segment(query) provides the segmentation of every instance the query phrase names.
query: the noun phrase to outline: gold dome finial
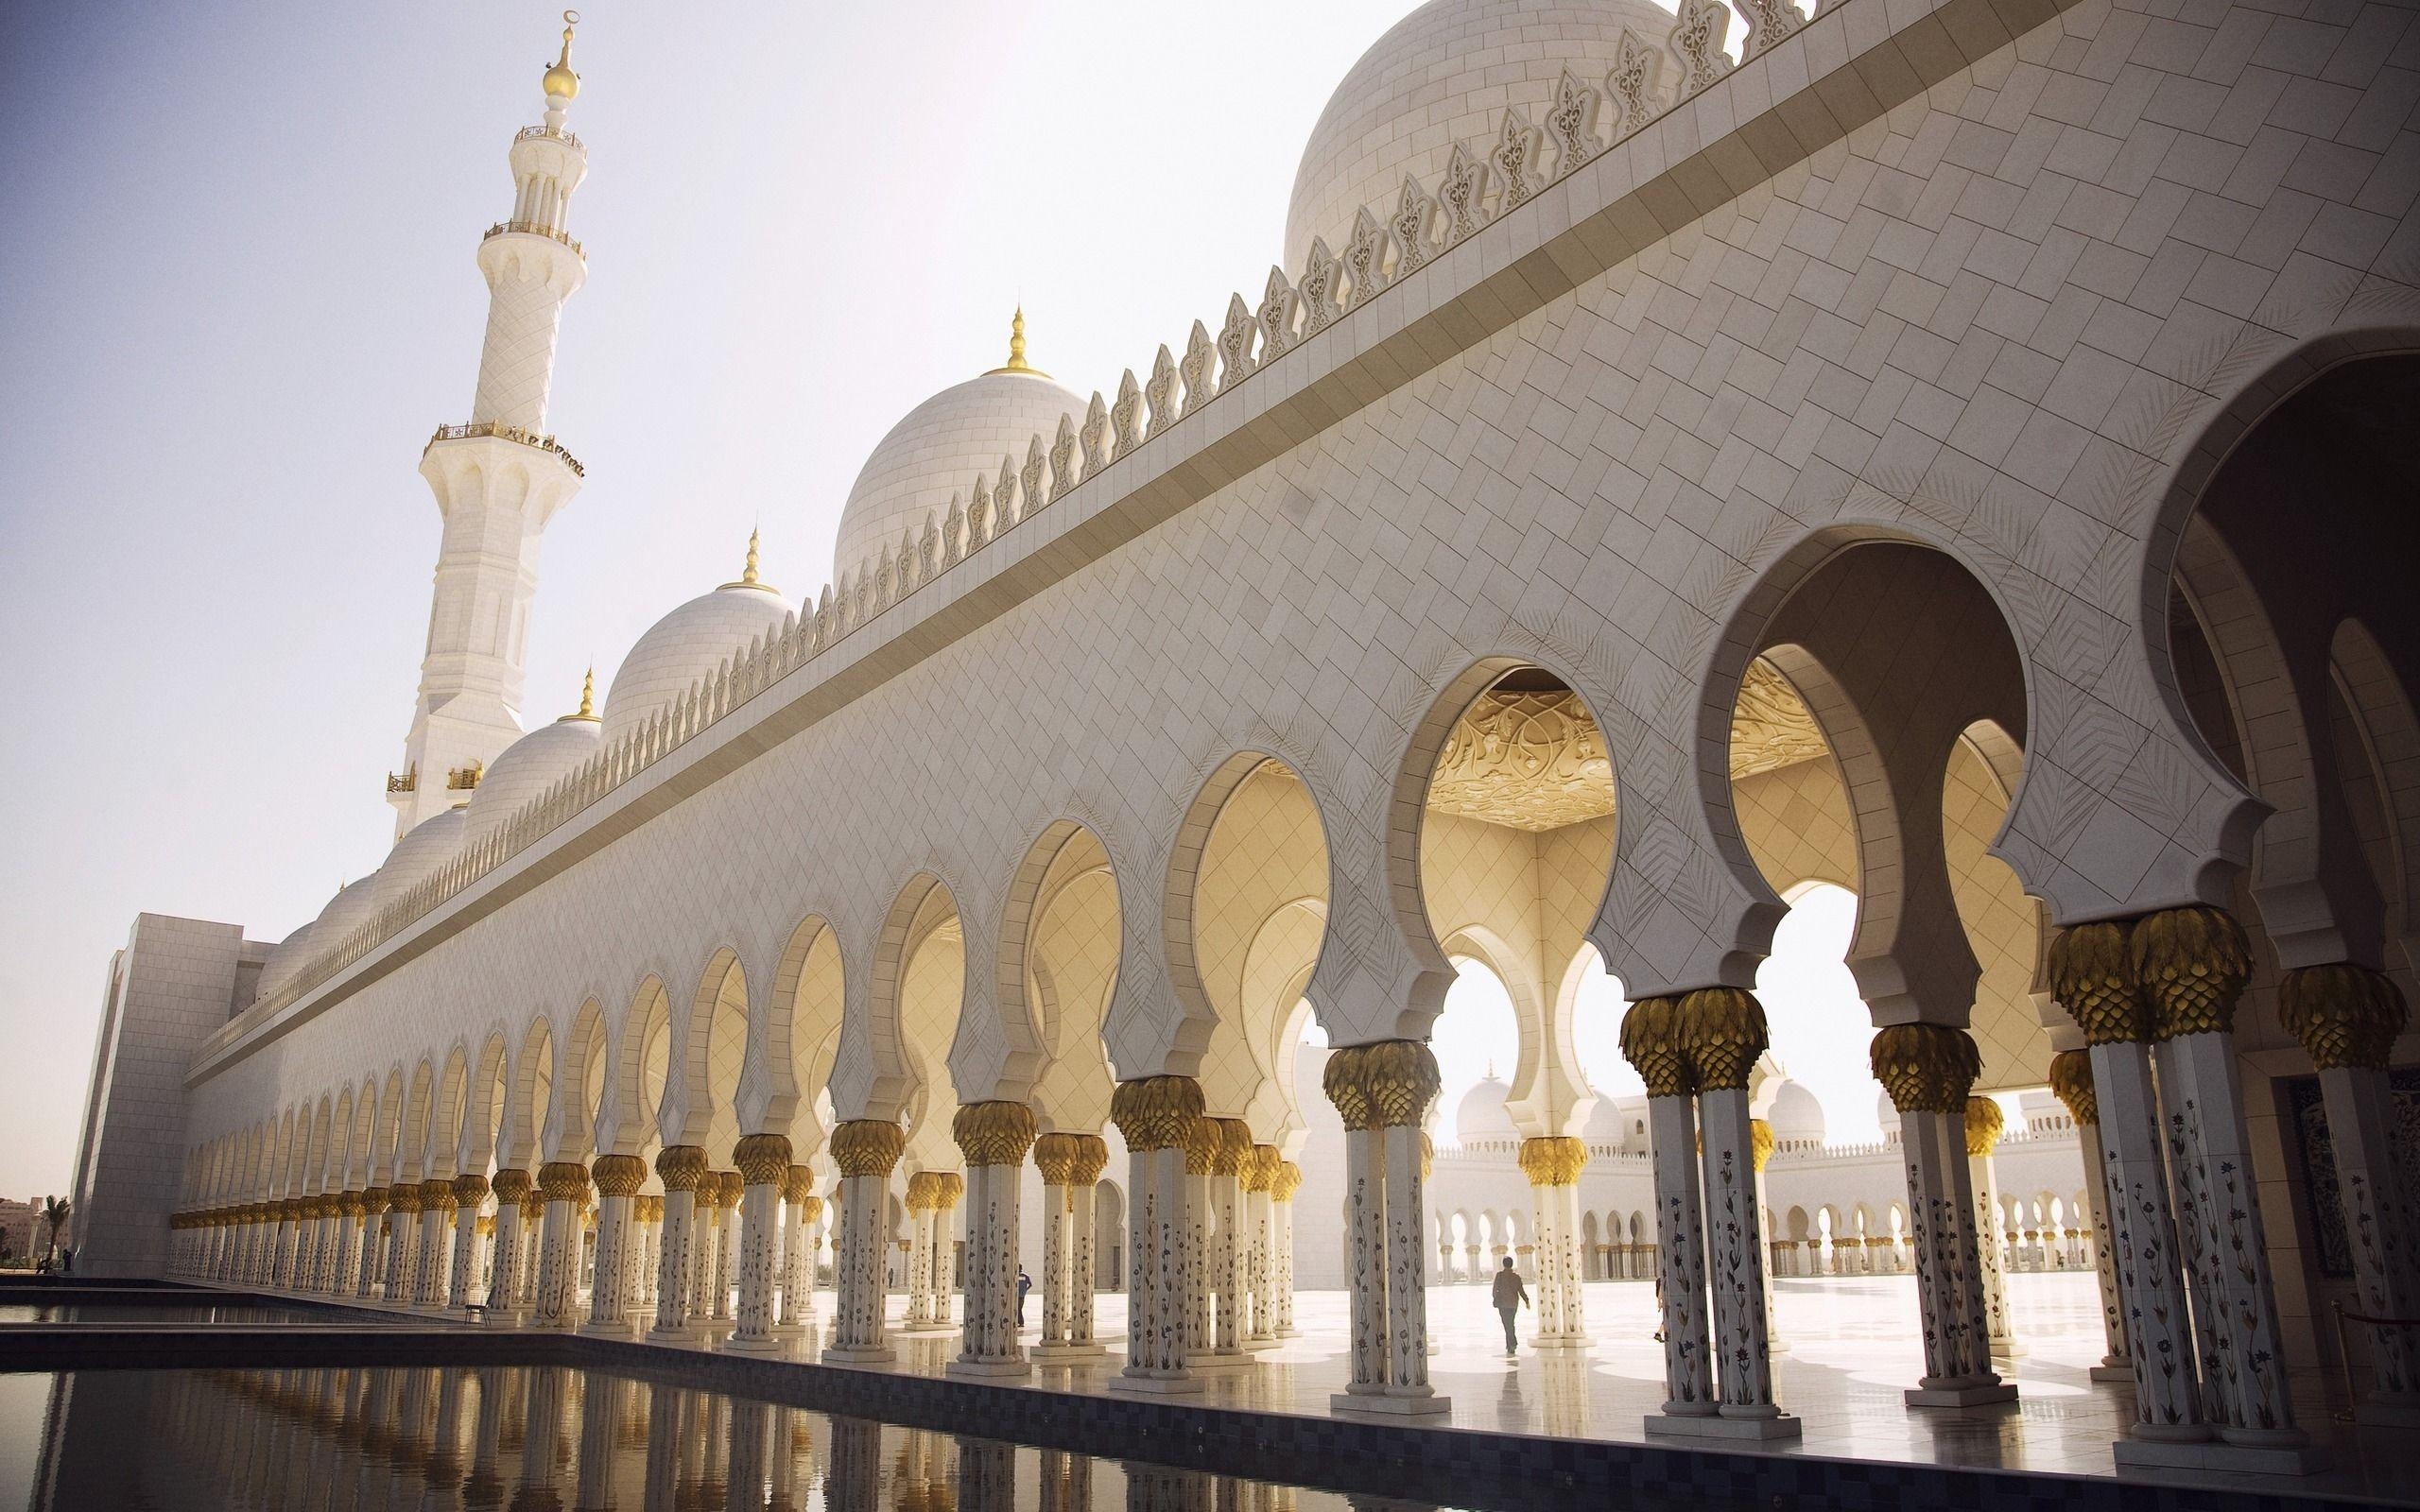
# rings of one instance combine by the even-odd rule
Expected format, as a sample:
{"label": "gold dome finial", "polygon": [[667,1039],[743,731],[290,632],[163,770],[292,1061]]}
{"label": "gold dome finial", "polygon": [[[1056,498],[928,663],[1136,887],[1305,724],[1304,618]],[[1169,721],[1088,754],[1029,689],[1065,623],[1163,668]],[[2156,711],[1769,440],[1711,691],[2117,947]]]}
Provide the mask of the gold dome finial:
{"label": "gold dome finial", "polygon": [[579,17],[578,10],[566,10],[563,14],[565,25],[562,34],[562,49],[558,60],[544,74],[543,83],[544,93],[549,96],[568,100],[576,97],[580,77],[570,68],[568,58],[569,50]]}
{"label": "gold dome finial", "polygon": [[759,572],[759,532],[752,528],[749,541],[742,577],[736,581],[721,585],[726,589],[754,589],[766,592],[777,592],[772,586],[762,581]]}
{"label": "gold dome finial", "polygon": [[1006,365],[990,370],[985,376],[1006,373],[1017,373],[1046,378],[1049,375],[1031,366],[1027,359],[1027,341],[1025,332],[1025,319],[1020,303],[1016,308],[1012,319],[1009,360]]}

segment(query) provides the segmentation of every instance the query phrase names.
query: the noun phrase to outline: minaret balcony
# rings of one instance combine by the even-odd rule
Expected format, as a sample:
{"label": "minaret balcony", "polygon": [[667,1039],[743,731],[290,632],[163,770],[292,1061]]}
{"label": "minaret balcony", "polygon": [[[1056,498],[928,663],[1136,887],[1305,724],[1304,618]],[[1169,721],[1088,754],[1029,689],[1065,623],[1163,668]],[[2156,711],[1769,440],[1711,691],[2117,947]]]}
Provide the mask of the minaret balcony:
{"label": "minaret balcony", "polygon": [[493,224],[483,235],[483,242],[507,234],[527,234],[545,237],[564,246],[584,261],[584,252],[580,242],[571,237],[565,232],[540,222],[516,220]]}
{"label": "minaret balcony", "polygon": [[424,456],[440,442],[468,438],[493,438],[548,453],[559,458],[576,476],[584,478],[584,467],[550,435],[542,435],[517,426],[490,421],[439,426],[424,450]]}
{"label": "minaret balcony", "polygon": [[515,135],[515,143],[544,139],[560,142],[574,149],[584,152],[584,144],[577,134],[565,129],[544,125],[534,125],[521,129]]}

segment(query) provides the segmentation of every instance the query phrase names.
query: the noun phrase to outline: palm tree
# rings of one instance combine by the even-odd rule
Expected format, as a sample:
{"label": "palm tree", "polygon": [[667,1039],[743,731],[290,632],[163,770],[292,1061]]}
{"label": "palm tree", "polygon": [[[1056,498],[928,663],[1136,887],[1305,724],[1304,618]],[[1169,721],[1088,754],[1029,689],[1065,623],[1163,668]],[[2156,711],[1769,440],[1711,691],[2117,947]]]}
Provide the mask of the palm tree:
{"label": "palm tree", "polygon": [[71,1204],[62,1198],[54,1195],[44,1197],[40,1212],[47,1228],[45,1259],[54,1263],[60,1230],[70,1217]]}

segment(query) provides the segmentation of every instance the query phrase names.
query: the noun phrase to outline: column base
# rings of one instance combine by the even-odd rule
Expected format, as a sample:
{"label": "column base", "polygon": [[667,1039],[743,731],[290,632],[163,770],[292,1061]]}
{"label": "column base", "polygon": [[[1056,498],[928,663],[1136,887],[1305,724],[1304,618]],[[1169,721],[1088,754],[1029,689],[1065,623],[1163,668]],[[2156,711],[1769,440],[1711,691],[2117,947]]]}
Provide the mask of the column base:
{"label": "column base", "polygon": [[1028,1349],[1028,1358],[1035,1364],[1059,1364],[1079,1363],[1105,1358],[1107,1353],[1105,1347],[1098,1342],[1081,1343],[1064,1342],[1033,1345]]}
{"label": "column base", "polygon": [[1248,1353],[1203,1352],[1187,1354],[1184,1358],[1184,1366],[1189,1372],[1222,1372],[1247,1367],[1254,1363]]}
{"label": "column base", "polygon": [[1256,1352],[1275,1349],[1282,1347],[1282,1340],[1272,1336],[1264,1336],[1247,1339],[1243,1347],[1247,1351]]}
{"label": "column base", "polygon": [[1752,1441],[1796,1439],[1803,1436],[1803,1422],[1792,1415],[1778,1413],[1768,1417],[1730,1417],[1716,1415],[1691,1415],[1650,1414],[1645,1419],[1645,1430],[1651,1436],[1699,1437]]}
{"label": "column base", "polygon": [[853,1347],[832,1347],[822,1350],[821,1363],[859,1366],[887,1366],[896,1363],[896,1353],[886,1345]]}
{"label": "column base", "polygon": [[2013,1360],[2025,1358],[2030,1352],[2029,1348],[2021,1341],[2012,1338],[1989,1340],[1988,1352],[1993,1358]]}
{"label": "column base", "polygon": [[2015,1383],[2002,1382],[1994,1383],[1950,1384],[1908,1389],[1902,1395],[1908,1406],[1961,1408],[2014,1401],[2019,1394]]}
{"label": "column base", "polygon": [[641,1336],[645,1342],[672,1347],[698,1347],[707,1342],[702,1331],[693,1324],[671,1328],[659,1325],[648,1328]]}
{"label": "column base", "polygon": [[1582,1352],[1591,1347],[1593,1340],[1583,1332],[1554,1335],[1535,1334],[1530,1342],[1534,1350],[1550,1353]]}
{"label": "column base", "polygon": [[991,1380],[1028,1376],[1032,1370],[1031,1363],[1027,1359],[983,1360],[958,1359],[950,1362],[944,1366],[944,1376],[954,1379]]}
{"label": "column base", "polygon": [[1298,1328],[1289,1326],[1281,1328],[1276,1331],[1276,1337],[1281,1341],[1295,1339],[1303,1336],[1303,1331]]}
{"label": "column base", "polygon": [[1392,1418],[1443,1415],[1450,1413],[1450,1399],[1443,1395],[1403,1396],[1389,1394],[1357,1394],[1343,1392],[1331,1395],[1331,1413],[1376,1416]]}
{"label": "column base", "polygon": [[1775,1357],[1790,1353],[1790,1346],[1784,1340],[1769,1336],[1767,1348],[1768,1357]]}
{"label": "column base", "polygon": [[920,1323],[911,1325],[904,1325],[893,1331],[897,1335],[905,1337],[920,1337],[940,1336],[959,1333],[961,1330],[959,1325],[940,1323]]}
{"label": "column base", "polygon": [[2112,1456],[2118,1469],[2161,1469],[2208,1470],[2243,1474],[2307,1475],[2323,1468],[2324,1456],[2311,1445],[2256,1446],[2226,1443],[2212,1439],[2177,1441],[2129,1437],[2115,1440]]}
{"label": "column base", "polygon": [[774,1325],[770,1332],[776,1339],[796,1340],[804,1337],[806,1332],[807,1324],[804,1322],[792,1321]]}
{"label": "column base", "polygon": [[769,1356],[777,1356],[786,1353],[790,1341],[771,1332],[754,1339],[735,1334],[721,1344],[721,1351],[729,1353]]}
{"label": "column base", "polygon": [[630,1340],[637,1337],[637,1333],[627,1320],[599,1323],[592,1321],[580,1325],[573,1332],[584,1337],[622,1340]]}
{"label": "column base", "polygon": [[1134,1375],[1122,1372],[1109,1379],[1106,1388],[1113,1392],[1152,1396],[1166,1396],[1197,1394],[1204,1390],[1204,1383],[1194,1375]]}
{"label": "column base", "polygon": [[2088,1370],[2088,1379],[2093,1382],[2114,1383],[2131,1383],[2135,1380],[2133,1366],[2127,1361],[2092,1366]]}

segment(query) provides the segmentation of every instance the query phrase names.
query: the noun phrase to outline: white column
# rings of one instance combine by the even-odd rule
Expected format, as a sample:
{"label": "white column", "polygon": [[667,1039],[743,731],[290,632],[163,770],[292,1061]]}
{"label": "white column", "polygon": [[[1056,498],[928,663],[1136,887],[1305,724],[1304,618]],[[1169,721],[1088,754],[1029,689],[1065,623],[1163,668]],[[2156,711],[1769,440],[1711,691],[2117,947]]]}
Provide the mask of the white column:
{"label": "white column", "polygon": [[777,1332],[787,1338],[801,1335],[814,1315],[814,1226],[822,1203],[813,1193],[813,1172],[809,1165],[792,1164],[785,1174],[783,1188],[785,1217],[782,1251],[781,1303]]}
{"label": "white column", "polygon": [[598,1157],[592,1167],[598,1198],[596,1256],[588,1321],[581,1332],[592,1336],[625,1338],[631,1337],[631,1292],[636,1229],[634,1217],[636,1194],[648,1175],[646,1162],[637,1156],[616,1154]]}
{"label": "white column", "polygon": [[953,1125],[953,1136],[966,1160],[967,1237],[966,1297],[961,1351],[947,1371],[956,1376],[993,1377],[1024,1375],[1030,1372],[1016,1324],[1019,1223],[1019,1183],[1024,1161],[1036,1138],[1034,1118],[1026,1104],[988,1100],[960,1107]]}
{"label": "white column", "polygon": [[1293,1160],[1281,1160],[1270,1189],[1275,1248],[1275,1278],[1274,1292],[1277,1318],[1276,1335],[1282,1340],[1301,1336],[1294,1321],[1295,1263],[1294,1197],[1304,1180],[1300,1167]]}
{"label": "white column", "polygon": [[1270,1189],[1275,1178],[1280,1158],[1275,1145],[1256,1144],[1244,1170],[1245,1215],[1248,1264],[1245,1290],[1249,1297],[1250,1331],[1246,1347],[1255,1349],[1272,1349],[1277,1345],[1274,1294],[1274,1225]]}
{"label": "white column", "polygon": [[400,1182],[392,1189],[389,1211],[388,1249],[381,1297],[390,1305],[408,1302],[416,1263],[417,1240],[420,1232],[420,1195],[418,1182]]}
{"label": "white column", "polygon": [[588,1191],[589,1176],[585,1167],[571,1161],[549,1161],[540,1170],[539,1187],[544,1205],[533,1323],[541,1329],[571,1329],[576,1323],[582,1239],[580,1202]]}
{"label": "white column", "polygon": [[664,1213],[657,1267],[656,1306],[649,1337],[664,1342],[687,1342],[696,1337],[691,1312],[691,1287],[694,1271],[693,1248],[698,1228],[697,1188],[700,1182],[713,1179],[704,1149],[692,1145],[665,1146],[656,1157],[655,1167],[665,1187]]}
{"label": "white column", "polygon": [[1151,1076],[1119,1083],[1113,1097],[1112,1113],[1129,1150],[1128,1364],[1110,1385],[1119,1391],[1163,1394],[1201,1391],[1202,1380],[1187,1366],[1185,1247],[1188,1238],[1183,1201],[1186,1164],[1185,1144],[1203,1108],[1200,1086],[1189,1076]]}
{"label": "white column", "polygon": [[824,1350],[824,1359],[838,1363],[884,1363],[895,1358],[886,1340],[884,1257],[888,1181],[904,1142],[898,1124],[876,1120],[856,1120],[841,1124],[831,1138],[832,1155],[841,1173],[841,1208],[836,1248],[837,1292],[832,1347]]}
{"label": "white column", "polygon": [[[1797,1436],[1802,1426],[1776,1405],[1769,1349],[1770,1328],[1766,1311],[1765,1246],[1754,1172],[1754,1143],[1746,1085],[1752,1066],[1766,1045],[1762,1009],[1751,995],[1736,989],[1709,989],[1685,999],[1686,1010],[1702,1019],[1693,1036],[1692,1061],[1700,1071],[1699,1115],[1703,1146],[1702,1170],[1713,1327],[1722,1420],[1763,1437]],[[1709,1039],[1720,1043],[1720,1052],[1703,1042]],[[1738,1038],[1752,1030],[1752,1043]]]}
{"label": "white column", "polygon": [[467,1174],[457,1177],[452,1184],[455,1206],[455,1235],[445,1304],[452,1310],[466,1311],[478,1299],[475,1288],[479,1246],[477,1228],[480,1211],[490,1190],[489,1180],[484,1175]]}
{"label": "white column", "polygon": [[2002,1130],[2003,1117],[1996,1102],[1988,1097],[1968,1097],[1964,1126],[1989,1352],[1996,1360],[2021,1358],[2027,1350],[2014,1335],[2009,1319],[2005,1259],[2010,1252],[2003,1202],[1997,1184],[1993,1150]]}
{"label": "white column", "polygon": [[522,1288],[523,1204],[535,1186],[527,1172],[511,1167],[497,1172],[492,1185],[498,1203],[493,1276],[486,1301],[488,1318],[501,1322],[520,1322],[522,1315],[520,1299]]}
{"label": "white column", "polygon": [[734,1151],[743,1182],[739,1217],[740,1229],[735,1327],[727,1348],[745,1352],[777,1353],[783,1346],[775,1332],[775,1291],[780,1260],[778,1228],[785,1182],[790,1170],[791,1144],[785,1135],[759,1133],[744,1137]]}
{"label": "white column", "polygon": [[1540,1349],[1584,1349],[1589,1342],[1584,1324],[1583,1271],[1578,1238],[1577,1183],[1585,1161],[1585,1144],[1569,1135],[1525,1139],[1519,1161],[1530,1183],[1539,1277],[1535,1343]]}

